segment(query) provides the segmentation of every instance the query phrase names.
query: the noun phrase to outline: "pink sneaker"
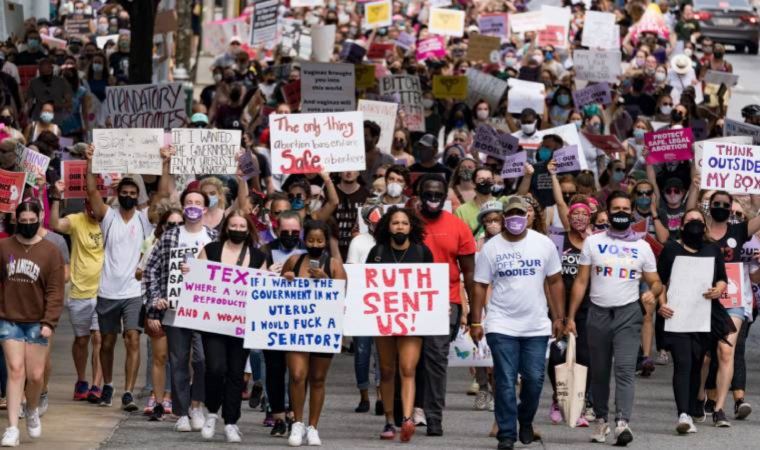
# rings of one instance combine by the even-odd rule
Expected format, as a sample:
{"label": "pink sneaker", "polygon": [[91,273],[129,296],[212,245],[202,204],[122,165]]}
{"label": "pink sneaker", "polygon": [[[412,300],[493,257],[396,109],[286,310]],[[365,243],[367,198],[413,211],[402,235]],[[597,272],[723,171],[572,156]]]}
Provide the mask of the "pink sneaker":
{"label": "pink sneaker", "polygon": [[550,420],[551,420],[553,424],[559,424],[563,422],[563,420],[562,413],[557,402],[553,400],[552,405],[550,411]]}
{"label": "pink sneaker", "polygon": [[580,416],[576,422],[576,427],[579,428],[584,428],[589,427],[589,423],[584,416]]}

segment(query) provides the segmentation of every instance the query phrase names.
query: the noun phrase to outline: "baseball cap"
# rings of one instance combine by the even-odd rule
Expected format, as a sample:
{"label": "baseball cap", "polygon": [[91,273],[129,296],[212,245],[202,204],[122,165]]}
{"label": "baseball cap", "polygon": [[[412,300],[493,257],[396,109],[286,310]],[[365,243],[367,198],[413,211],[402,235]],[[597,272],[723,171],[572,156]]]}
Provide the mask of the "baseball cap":
{"label": "baseball cap", "polygon": [[517,195],[512,195],[504,198],[504,205],[503,210],[505,213],[514,210],[518,210],[524,213],[528,212],[527,206],[523,198]]}
{"label": "baseball cap", "polygon": [[438,147],[438,142],[434,135],[429,133],[423,135],[417,143],[418,146],[422,146],[429,147],[435,149],[439,148]]}
{"label": "baseball cap", "polygon": [[480,208],[477,218],[478,223],[482,223],[483,217],[488,214],[494,212],[498,212],[500,213],[504,211],[504,206],[500,201],[496,200],[489,200],[483,204]]}

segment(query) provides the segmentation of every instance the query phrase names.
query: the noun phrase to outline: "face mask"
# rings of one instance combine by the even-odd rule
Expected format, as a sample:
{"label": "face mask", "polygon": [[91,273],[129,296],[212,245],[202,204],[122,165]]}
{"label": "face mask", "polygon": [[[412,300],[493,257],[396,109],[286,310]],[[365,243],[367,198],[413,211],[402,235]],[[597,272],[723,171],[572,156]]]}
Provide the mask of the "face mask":
{"label": "face mask", "polygon": [[423,106],[427,109],[431,109],[432,108],[434,104],[434,100],[425,98],[422,102]]}
{"label": "face mask", "polygon": [[408,234],[407,234],[399,232],[391,234],[391,237],[396,245],[400,245],[404,244],[407,240],[408,238]]}
{"label": "face mask", "polygon": [[218,73],[217,73],[213,75],[213,80],[214,78],[215,83],[219,83],[221,82],[223,78],[222,74]]}
{"label": "face mask", "polygon": [[513,67],[516,65],[517,61],[517,59],[513,57],[508,57],[506,58],[505,59],[505,65],[508,67]]}
{"label": "face mask", "polygon": [[476,114],[478,119],[480,120],[484,120],[488,119],[489,115],[489,114],[488,110],[478,110]]}
{"label": "face mask", "polygon": [[591,123],[593,124],[589,124],[588,127],[589,131],[593,134],[599,134],[601,131],[601,124],[599,123]]}
{"label": "face mask", "polygon": [[473,171],[469,169],[461,169],[459,174],[462,181],[471,181],[473,177],[474,171]]}
{"label": "face mask", "polygon": [[487,182],[483,182],[476,184],[475,188],[476,192],[482,195],[487,195],[491,194],[492,190],[493,183],[486,181]]}
{"label": "face mask", "polygon": [[646,130],[637,128],[633,130],[633,135],[636,141],[642,141],[646,132]]}
{"label": "face mask", "polygon": [[45,123],[50,123],[52,122],[54,117],[54,113],[48,112],[42,112],[40,115],[40,120]]}
{"label": "face mask", "polygon": [[546,147],[540,147],[537,153],[537,157],[538,161],[543,162],[549,161],[551,159],[552,155],[552,150]]}
{"label": "face mask", "polygon": [[565,94],[561,94],[557,96],[557,103],[561,106],[566,106],[570,104],[570,99],[569,95]]}
{"label": "face mask", "polygon": [[488,224],[485,227],[487,235],[492,236],[494,236],[502,232],[502,227],[500,223],[496,222],[492,222]]}
{"label": "face mask", "polygon": [[642,58],[636,58],[635,61],[636,66],[639,67],[643,67],[645,64],[645,60]]}
{"label": "face mask", "polygon": [[492,195],[497,197],[502,195],[504,191],[504,185],[502,184],[494,184],[491,189],[491,191]]}
{"label": "face mask", "polygon": [[686,48],[685,50],[684,48],[684,53],[687,57],[691,58],[693,54],[693,53],[692,49],[688,48]]}
{"label": "face mask", "polygon": [[120,51],[121,51],[125,52],[129,50],[129,43],[127,42],[120,42],[118,45]]}
{"label": "face mask", "polygon": [[717,222],[723,222],[727,221],[730,215],[730,209],[726,208],[714,207],[710,207],[710,217]]}
{"label": "face mask", "polygon": [[98,33],[106,35],[104,34],[108,33],[109,28],[108,24],[99,24],[98,23],[97,28]]}
{"label": "face mask", "polygon": [[576,130],[580,130],[582,126],[582,120],[574,120],[573,123],[575,124],[576,128]]}
{"label": "face mask", "polygon": [[532,135],[535,131],[536,126],[536,122],[534,121],[535,122],[521,124],[521,129],[524,134],[528,135]]}
{"label": "face mask", "polygon": [[507,231],[511,234],[517,236],[524,232],[527,226],[527,216],[514,215],[504,218],[504,225]]}
{"label": "face mask", "polygon": [[545,53],[545,60],[548,61],[552,61],[553,59],[553,52],[549,51]]}
{"label": "face mask", "polygon": [[324,250],[324,247],[307,247],[307,251],[310,258],[311,259],[317,259],[321,257]]}
{"label": "face mask", "polygon": [[289,249],[295,248],[298,244],[299,240],[299,232],[288,232],[284,232],[280,233],[279,238],[280,242],[284,248]]}
{"label": "face mask", "polygon": [[309,210],[313,212],[318,210],[321,209],[321,208],[323,204],[322,200],[318,198],[315,198],[310,200],[309,205]]}
{"label": "face mask", "polygon": [[710,212],[710,207],[709,200],[705,200],[701,202],[699,206],[702,212],[706,215],[708,215]]}
{"label": "face mask", "polygon": [[640,197],[636,199],[636,204],[639,208],[644,209],[648,208],[651,204],[651,198],[647,197]]}
{"label": "face mask", "polygon": [[620,183],[625,177],[625,173],[623,172],[614,171],[611,178],[612,178],[613,182],[618,183]]}
{"label": "face mask", "polygon": [[421,212],[425,217],[432,218],[437,218],[441,214],[444,202],[446,197],[443,193],[426,191],[422,193],[421,197],[422,201],[421,206]]}
{"label": "face mask", "polygon": [[188,206],[184,208],[183,213],[186,221],[193,223],[197,223],[202,217],[203,213],[203,209],[197,206]]}
{"label": "face mask", "polygon": [[460,160],[459,156],[452,154],[453,155],[449,155],[446,159],[446,165],[450,168],[455,168],[458,164]]}
{"label": "face mask", "polygon": [[32,223],[20,223],[16,225],[16,232],[26,239],[30,239],[34,237],[37,233],[40,225],[39,221]]}
{"label": "face mask", "polygon": [[387,185],[386,189],[386,193],[387,193],[389,197],[395,198],[400,196],[401,195],[403,190],[403,186],[400,183],[392,182]]}
{"label": "face mask", "polygon": [[542,55],[536,55],[532,57],[532,59],[536,64],[541,65],[544,61],[544,59]]}
{"label": "face mask", "polygon": [[684,244],[694,249],[700,249],[704,242],[705,224],[698,220],[691,220],[685,224],[681,232],[681,238]]}
{"label": "face mask", "polygon": [[676,194],[665,194],[665,197],[668,204],[680,204],[683,197],[683,194],[679,193],[674,193]]}
{"label": "face mask", "polygon": [[137,203],[137,199],[133,197],[123,195],[119,195],[118,197],[118,201],[121,207],[126,210],[128,211],[136,207]]}
{"label": "face mask", "polygon": [[671,106],[664,106],[664,105],[660,107],[660,110],[663,115],[670,115],[673,109]]}
{"label": "face mask", "polygon": [[291,208],[294,210],[300,210],[304,208],[305,204],[303,199],[299,196],[291,200]]}
{"label": "face mask", "polygon": [[239,244],[245,241],[248,237],[248,233],[247,231],[237,230],[228,230],[228,234],[229,238],[230,241],[235,244]]}
{"label": "face mask", "polygon": [[2,124],[8,127],[11,126],[12,122],[13,119],[11,117],[7,116],[0,116],[0,124]]}
{"label": "face mask", "polygon": [[585,232],[588,228],[590,221],[590,217],[583,215],[579,216],[573,216],[569,218],[570,225],[572,229],[578,232]]}
{"label": "face mask", "polygon": [[665,81],[666,77],[666,74],[662,72],[657,72],[655,75],[655,80],[657,83],[661,83]]}
{"label": "face mask", "polygon": [[97,73],[101,73],[103,70],[103,65],[98,63],[93,63],[92,67],[94,72]]}
{"label": "face mask", "polygon": [[401,140],[397,139],[395,140],[394,141],[394,147],[398,149],[403,149],[406,147],[406,143],[405,140]]}
{"label": "face mask", "polygon": [[435,159],[434,158],[436,154],[436,150],[427,147],[421,146],[417,152],[418,156],[418,160],[422,162],[427,162],[433,159]]}
{"label": "face mask", "polygon": [[209,208],[213,208],[217,206],[219,202],[219,199],[217,195],[210,195],[208,196],[209,202]]}
{"label": "face mask", "polygon": [[722,52],[714,52],[713,56],[714,56],[715,59],[722,59],[724,55],[724,53]]}
{"label": "face mask", "polygon": [[594,224],[593,226],[594,230],[599,231],[603,231],[608,229],[609,228],[609,224],[603,223],[599,224]]}
{"label": "face mask", "polygon": [[671,120],[675,123],[680,123],[683,119],[683,114],[679,111],[674,109],[671,113]]}
{"label": "face mask", "polygon": [[37,39],[29,39],[27,42],[27,47],[32,50],[36,50],[39,49],[40,45],[40,41]]}
{"label": "face mask", "polygon": [[610,220],[610,224],[613,229],[620,231],[624,231],[628,229],[632,221],[632,215],[624,211],[619,211],[609,216]]}

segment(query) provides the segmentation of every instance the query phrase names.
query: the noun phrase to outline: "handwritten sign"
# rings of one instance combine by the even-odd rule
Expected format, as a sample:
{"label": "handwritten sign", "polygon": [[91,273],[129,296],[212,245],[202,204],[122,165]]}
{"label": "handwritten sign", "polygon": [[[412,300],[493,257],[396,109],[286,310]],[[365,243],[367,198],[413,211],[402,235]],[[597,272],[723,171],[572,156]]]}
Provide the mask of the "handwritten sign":
{"label": "handwritten sign", "polygon": [[491,14],[481,14],[478,18],[478,26],[480,34],[488,36],[496,36],[505,39],[509,37],[509,30],[507,14],[499,13],[495,13]]}
{"label": "handwritten sign", "polygon": [[128,129],[93,129],[93,142],[95,151],[92,162],[92,173],[129,173],[161,175],[162,171],[162,160],[160,154],[160,148],[164,142],[164,131],[159,129],[126,128]]}
{"label": "handwritten sign", "polygon": [[433,36],[420,40],[417,44],[416,57],[417,61],[422,62],[429,58],[433,58],[440,59],[446,56],[446,52],[445,39],[441,36]]}
{"label": "handwritten sign", "polygon": [[204,23],[202,28],[203,44],[203,50],[213,55],[224,53],[228,48],[230,39],[235,36],[249,36],[251,32],[250,16],[241,16],[236,18],[213,21]]}
{"label": "handwritten sign", "polygon": [[186,110],[186,94],[181,83],[166,83],[107,87],[105,105],[112,128],[160,128],[167,129],[181,127],[187,119]]}
{"label": "handwritten sign", "polygon": [[581,80],[603,82],[615,82],[621,73],[621,52],[618,50],[584,50],[578,49],[573,52],[573,61],[576,74],[576,79]]}
{"label": "handwritten sign", "polygon": [[553,152],[553,158],[556,164],[556,173],[563,173],[577,171],[581,170],[581,166],[579,153],[577,145],[569,145]]}
{"label": "handwritten sign", "polygon": [[395,49],[395,43],[391,42],[379,43],[381,42],[373,42],[370,47],[366,55],[368,59],[373,60],[381,60],[386,58],[394,53]]}
{"label": "handwritten sign", "polygon": [[380,137],[377,146],[380,151],[390,154],[398,111],[398,104],[394,103],[360,99],[358,102],[357,110],[362,112],[365,120],[373,121],[379,125],[381,129]]}
{"label": "handwritten sign", "polygon": [[711,142],[707,141],[703,144],[701,185],[702,189],[723,190],[734,193],[751,194],[760,194],[760,146],[745,145],[722,142]]}
{"label": "handwritten sign", "polygon": [[13,213],[23,197],[26,174],[22,172],[12,172],[0,169],[0,212],[7,213]]}
{"label": "handwritten sign", "polygon": [[289,281],[280,277],[253,277],[249,279],[251,294],[246,303],[245,348],[290,351],[325,353],[340,353],[343,334],[344,294],[345,281],[330,279],[296,279]]}
{"label": "handwritten sign", "polygon": [[405,126],[411,131],[425,131],[424,113],[422,103],[422,87],[418,75],[392,75],[379,79],[379,91],[380,95],[397,95],[399,99],[399,109],[403,113]]}
{"label": "handwritten sign", "polygon": [[280,4],[280,0],[257,0],[254,5],[253,17],[249,42],[252,47],[256,47],[267,44],[271,45],[275,43],[277,38],[278,20],[278,11]]}
{"label": "handwritten sign", "polygon": [[[68,199],[83,198],[87,198],[86,185],[87,161],[83,160],[69,160],[67,161],[61,161],[61,177],[64,182],[65,186],[63,194],[63,198]],[[112,184],[112,180],[118,175],[115,173],[111,174],[96,174],[97,188],[101,197],[107,197]]]}
{"label": "handwritten sign", "polygon": [[465,99],[467,96],[467,92],[468,80],[466,76],[454,76],[434,75],[432,91],[434,97],[441,99]]}
{"label": "handwritten sign", "polygon": [[473,142],[472,149],[476,151],[504,161],[508,156],[513,154],[518,150],[519,144],[519,140],[510,134],[498,130],[490,126],[480,124],[477,128]]}
{"label": "handwritten sign", "polygon": [[26,185],[35,186],[36,184],[38,174],[44,177],[50,162],[50,157],[26,147],[22,144],[16,144],[16,158],[17,166],[26,173]]}
{"label": "handwritten sign", "polygon": [[301,99],[303,112],[338,112],[355,110],[355,85],[356,77],[353,64],[339,63],[303,63],[301,67]]}
{"label": "handwritten sign", "polygon": [[237,164],[235,157],[239,150],[241,143],[241,130],[205,129],[192,128],[186,129],[172,129],[172,140],[176,153],[171,159],[171,174],[236,174]]}
{"label": "handwritten sign", "polygon": [[616,30],[615,25],[616,20],[614,14],[606,12],[592,11],[586,11],[584,19],[584,25],[582,35],[582,46],[594,49],[606,49],[610,48],[610,43],[615,43],[615,34]]}
{"label": "handwritten sign", "polygon": [[[311,32],[311,59],[314,61],[326,63],[331,61],[336,37],[336,24],[327,24],[325,25],[313,25],[310,30]],[[307,59],[303,55],[302,58]]]}
{"label": "handwritten sign", "polygon": [[448,331],[448,267],[444,264],[349,264],[345,266],[348,280],[344,329],[346,336],[403,336],[446,335]]}
{"label": "handwritten sign", "polygon": [[684,128],[682,129],[674,129],[651,132],[646,133],[644,143],[648,153],[646,160],[647,164],[655,164],[685,160],[691,160],[693,156],[692,147],[694,140],[691,128]]}
{"label": "handwritten sign", "polygon": [[367,3],[364,6],[365,10],[362,23],[362,28],[366,30],[392,26],[392,8],[390,0],[381,0]]}
{"label": "handwritten sign", "polygon": [[486,100],[489,104],[491,112],[498,110],[498,105],[508,86],[507,82],[482,72],[473,68],[469,68],[466,72],[468,83],[468,89],[467,104],[472,108],[477,101],[481,99]]}
{"label": "handwritten sign", "polygon": [[726,118],[724,122],[723,136],[751,136],[753,145],[760,145],[760,126],[740,122]]}
{"label": "handwritten sign", "polygon": [[512,32],[517,33],[522,33],[530,31],[538,31],[544,29],[546,25],[544,19],[544,17],[541,11],[534,11],[528,12],[510,15],[509,20]]}
{"label": "handwritten sign", "polygon": [[448,9],[441,8],[431,8],[428,26],[428,31],[432,34],[443,36],[463,37],[464,32],[465,11]]}
{"label": "handwritten sign", "polygon": [[91,19],[85,18],[75,18],[67,17],[64,23],[64,30],[67,36],[70,37],[79,36],[77,37],[85,38],[89,36],[92,32],[90,28]]}
{"label": "handwritten sign", "polygon": [[284,115],[274,114],[269,116],[271,135],[270,141],[272,156],[272,174],[283,174],[358,171],[366,170],[364,142],[363,114],[359,112],[344,112],[340,113],[295,114]]}
{"label": "handwritten sign", "polygon": [[735,74],[727,72],[711,70],[708,69],[705,75],[704,82],[711,84],[724,84],[730,88],[737,85],[739,76]]}
{"label": "handwritten sign", "polygon": [[586,105],[595,103],[603,105],[607,105],[611,104],[611,89],[607,82],[602,83],[592,84],[582,89],[573,91],[573,95],[574,103],[576,108],[581,108]]}
{"label": "handwritten sign", "polygon": [[500,58],[499,48],[501,44],[501,38],[499,37],[482,35],[478,34],[473,34],[468,40],[466,59],[470,61],[495,62],[498,62]]}
{"label": "handwritten sign", "polygon": [[527,161],[527,154],[524,150],[508,156],[505,159],[501,175],[503,179],[517,178],[524,175],[525,165]]}
{"label": "handwritten sign", "polygon": [[510,78],[508,81],[509,90],[508,101],[508,112],[513,113],[521,113],[524,109],[529,108],[542,115],[545,107],[545,85],[542,83],[527,81],[516,78]]}

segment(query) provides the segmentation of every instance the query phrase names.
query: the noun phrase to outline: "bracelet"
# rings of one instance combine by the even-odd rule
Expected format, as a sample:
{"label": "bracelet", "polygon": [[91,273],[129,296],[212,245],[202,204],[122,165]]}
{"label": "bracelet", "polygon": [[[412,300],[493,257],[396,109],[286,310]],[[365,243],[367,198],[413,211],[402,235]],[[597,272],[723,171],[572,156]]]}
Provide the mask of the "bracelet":
{"label": "bracelet", "polygon": [[472,323],[468,326],[473,327],[482,327],[482,324],[480,323]]}

